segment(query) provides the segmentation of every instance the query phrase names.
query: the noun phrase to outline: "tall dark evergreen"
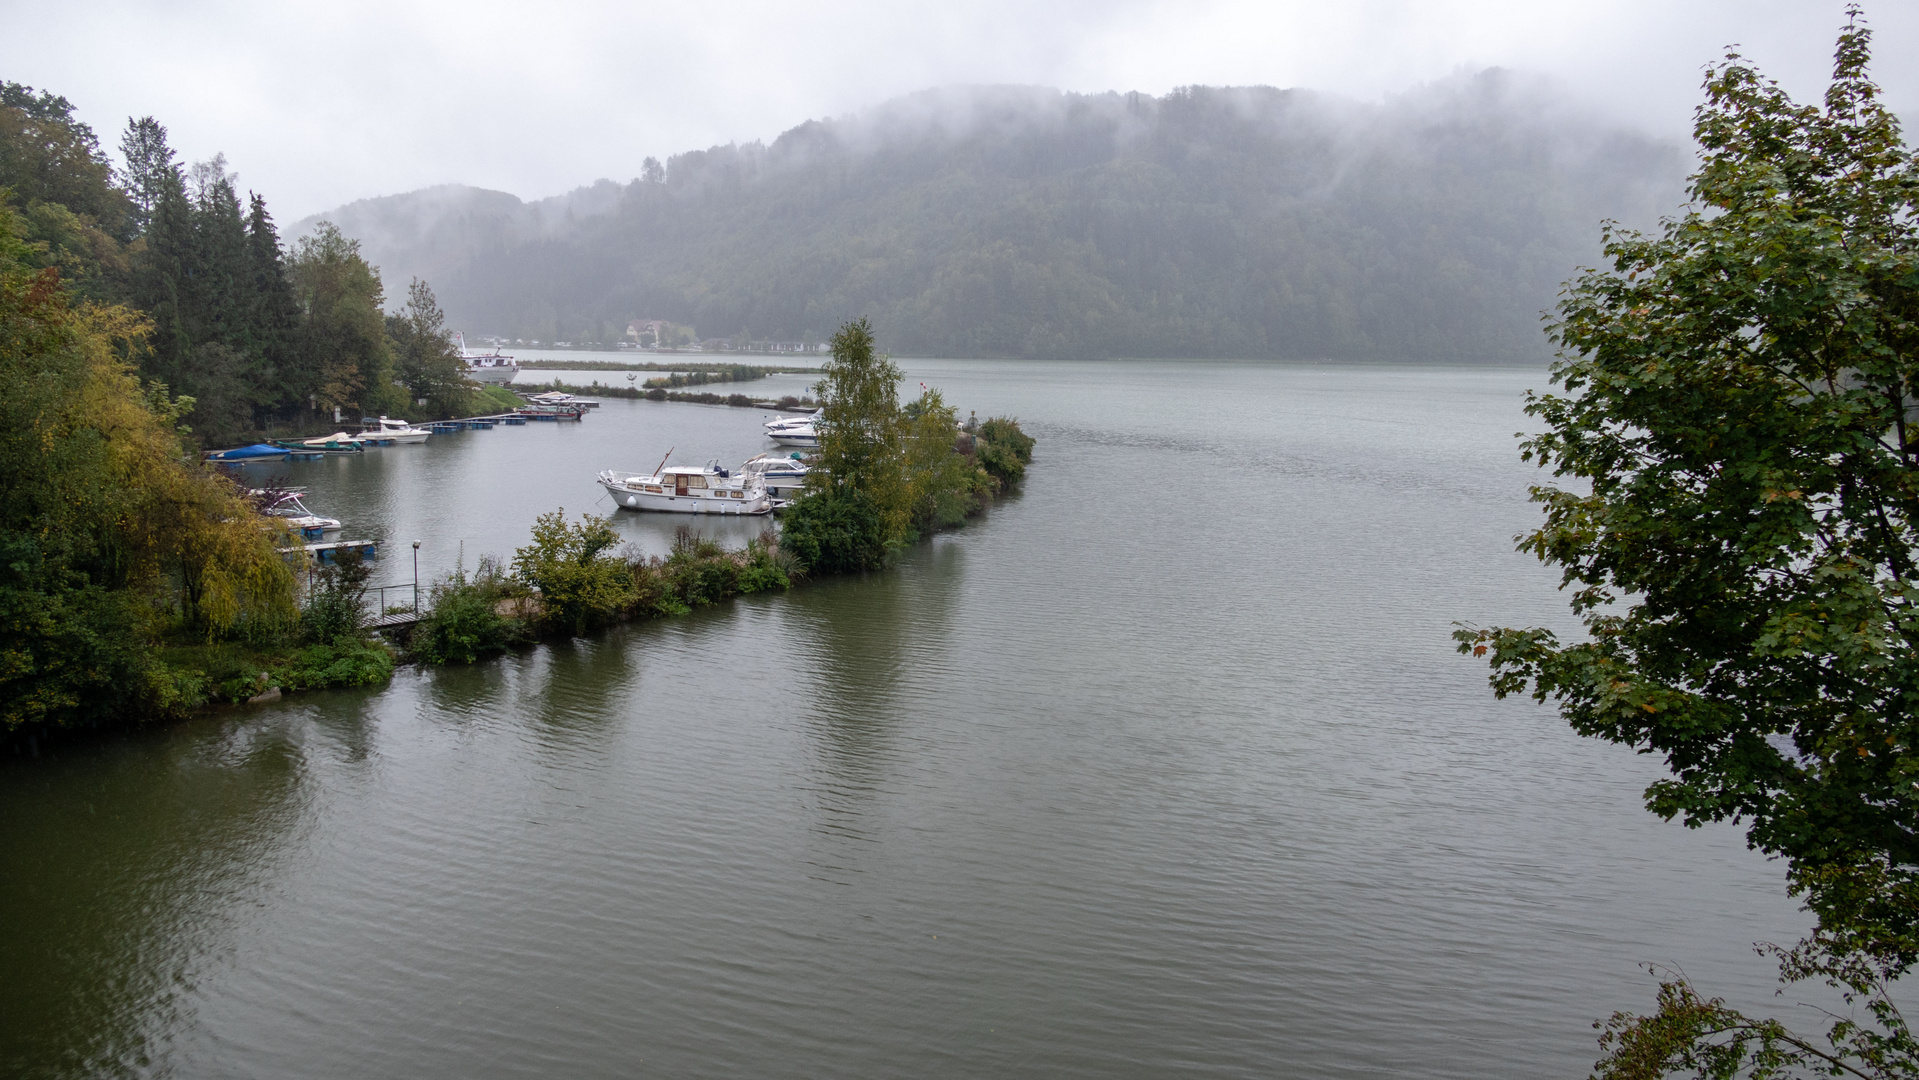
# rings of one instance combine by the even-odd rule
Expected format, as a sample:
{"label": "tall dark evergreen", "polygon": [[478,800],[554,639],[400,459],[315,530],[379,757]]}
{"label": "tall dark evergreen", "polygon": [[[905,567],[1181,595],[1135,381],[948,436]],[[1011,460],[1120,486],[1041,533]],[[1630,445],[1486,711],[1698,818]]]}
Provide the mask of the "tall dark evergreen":
{"label": "tall dark evergreen", "polygon": [[285,419],[300,409],[314,389],[300,364],[300,314],[287,273],[284,253],[273,221],[260,194],[250,193],[247,227],[248,318],[251,344],[261,359],[261,370],[268,396],[260,411],[260,420],[273,416]]}
{"label": "tall dark evergreen", "polygon": [[149,339],[149,352],[142,365],[143,373],[176,386],[186,367],[194,344],[190,322],[190,275],[195,261],[192,210],[178,166],[169,165],[155,177],[155,188],[145,235],[145,247],[135,264],[133,298],[136,305],[147,313],[155,327]]}
{"label": "tall dark evergreen", "polygon": [[131,118],[119,144],[124,164],[119,177],[131,203],[130,219],[135,232],[145,232],[155,206],[166,186],[166,178],[177,171],[174,154],[167,144],[167,129],[150,116],[136,120]]}

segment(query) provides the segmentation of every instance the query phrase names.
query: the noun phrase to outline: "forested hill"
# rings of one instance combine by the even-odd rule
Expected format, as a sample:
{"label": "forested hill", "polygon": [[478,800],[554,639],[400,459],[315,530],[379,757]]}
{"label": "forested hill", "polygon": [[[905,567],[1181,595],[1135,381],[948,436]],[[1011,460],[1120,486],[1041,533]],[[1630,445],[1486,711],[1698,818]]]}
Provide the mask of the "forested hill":
{"label": "forested hill", "polygon": [[536,203],[458,185],[351,204],[328,215],[393,279],[431,278],[455,326],[526,339],[613,340],[631,318],[659,318],[696,327],[701,335],[820,340],[844,319],[865,314],[896,353],[1034,357],[1112,356],[1505,360],[1548,356],[1539,318],[1576,267],[1597,259],[1601,219],[1647,224],[1679,205],[1687,160],[1678,148],[1559,107],[1505,72],[1483,72],[1370,106],[1274,88],[1186,89],[1161,97],[996,87],[932,91],[898,99],[858,117],[803,123],[773,141],[686,152],[625,186],[608,181]]}

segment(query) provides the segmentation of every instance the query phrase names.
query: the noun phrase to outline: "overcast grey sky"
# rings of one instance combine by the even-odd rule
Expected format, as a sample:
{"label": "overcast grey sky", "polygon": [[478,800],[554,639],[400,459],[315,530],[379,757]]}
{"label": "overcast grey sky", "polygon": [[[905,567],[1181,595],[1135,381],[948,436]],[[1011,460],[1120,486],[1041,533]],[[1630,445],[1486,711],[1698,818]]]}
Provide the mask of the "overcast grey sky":
{"label": "overcast grey sky", "polygon": [[[1501,65],[1555,77],[1576,97],[1656,132],[1684,136],[1702,70],[1732,42],[1803,99],[1823,88],[1842,0],[1354,0],[1094,0],[931,2],[916,0],[672,0],[556,0],[535,4],[434,0],[0,1],[0,77],[65,94],[111,147],[129,115],[156,115],[188,161],[224,151],[245,187],[261,191],[282,222],[359,198],[457,180],[537,199],[604,177],[627,181],[643,159],[730,141],[768,139],[804,119],[844,114],[904,92],[953,83],[1030,83],[1081,91],[1140,90],[1157,94],[1183,84],[1300,86],[1371,100],[1464,70]],[[1911,117],[1919,100],[1919,0],[1871,0],[1866,15],[1876,32],[1875,71],[1894,106]]]}

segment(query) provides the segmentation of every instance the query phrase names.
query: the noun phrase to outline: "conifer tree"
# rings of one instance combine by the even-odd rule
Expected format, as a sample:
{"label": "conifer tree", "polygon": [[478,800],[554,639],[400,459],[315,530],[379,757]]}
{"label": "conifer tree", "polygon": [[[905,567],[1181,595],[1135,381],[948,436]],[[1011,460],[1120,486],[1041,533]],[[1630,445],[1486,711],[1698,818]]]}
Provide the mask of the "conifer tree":
{"label": "conifer tree", "polygon": [[264,390],[261,412],[287,418],[307,403],[307,395],[315,390],[300,363],[300,314],[289,279],[277,230],[261,196],[250,192],[246,242],[248,324],[250,345],[260,358]]}
{"label": "conifer tree", "polygon": [[146,231],[155,206],[166,188],[169,176],[177,174],[178,167],[174,160],[174,153],[167,144],[167,129],[150,115],[136,120],[131,118],[119,144],[124,163],[119,179],[131,202],[130,220],[133,233],[138,234]]}

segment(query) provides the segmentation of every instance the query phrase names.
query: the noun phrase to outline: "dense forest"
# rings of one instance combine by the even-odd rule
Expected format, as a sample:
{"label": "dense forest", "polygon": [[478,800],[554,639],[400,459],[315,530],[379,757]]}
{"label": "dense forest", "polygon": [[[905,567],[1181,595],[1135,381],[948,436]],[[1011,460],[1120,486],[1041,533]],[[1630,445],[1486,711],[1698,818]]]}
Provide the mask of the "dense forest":
{"label": "dense forest", "polygon": [[401,310],[390,314],[379,272],[361,255],[357,243],[321,223],[287,250],[260,194],[243,198],[223,156],[185,166],[168,146],[167,129],[152,117],[128,121],[114,163],[66,98],[11,82],[0,82],[0,205],[13,215],[24,258],[35,267],[53,270],[76,301],[137,311],[147,324],[127,358],[158,393],[176,396],[194,442],[227,444],[261,432],[331,423],[335,408],[347,413],[432,414],[459,409],[471,392],[430,288],[416,279]]}
{"label": "dense forest", "polygon": [[725,145],[646,163],[640,178],[623,185],[608,181],[532,204],[502,193],[452,186],[349,204],[325,215],[389,270],[434,280],[452,318],[471,332],[532,339],[613,340],[633,318],[664,318],[715,336],[817,341],[847,318],[864,317],[900,353],[1040,357],[1126,356],[1397,359],[1527,359],[1547,353],[1538,318],[1576,267],[1597,257],[1602,218],[1647,225],[1682,201],[1683,151],[1551,103],[1551,96],[1502,72],[1485,72],[1370,106],[1274,88],[1188,88],[1160,97],[999,87],[932,91],[896,100],[855,118],[806,122],[767,144]]}

